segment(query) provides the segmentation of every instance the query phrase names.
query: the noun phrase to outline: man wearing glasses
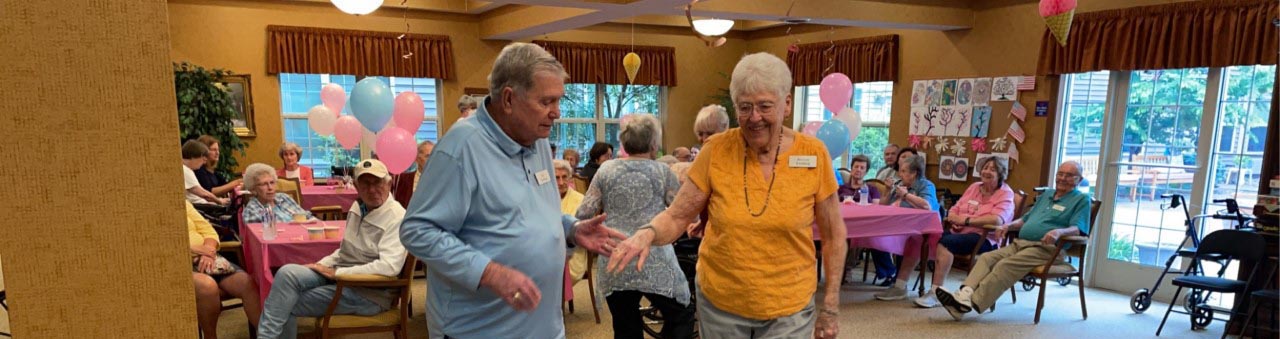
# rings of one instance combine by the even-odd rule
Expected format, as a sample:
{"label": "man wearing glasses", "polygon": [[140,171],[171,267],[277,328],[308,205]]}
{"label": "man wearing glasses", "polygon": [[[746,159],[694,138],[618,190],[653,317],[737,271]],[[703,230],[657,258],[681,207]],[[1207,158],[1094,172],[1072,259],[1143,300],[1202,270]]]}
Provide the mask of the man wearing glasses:
{"label": "man wearing glasses", "polygon": [[1005,290],[1010,289],[1018,280],[1053,256],[1057,240],[1063,236],[1088,234],[1090,225],[1090,197],[1076,189],[1082,180],[1080,164],[1068,160],[1058,167],[1053,195],[1045,194],[1040,196],[1030,210],[1020,218],[999,227],[995,232],[999,237],[1003,237],[1009,229],[1020,230],[1019,235],[1007,246],[982,255],[958,291],[954,293],[940,287],[936,291],[938,299],[955,319],[959,320],[970,311],[981,313],[990,309]]}

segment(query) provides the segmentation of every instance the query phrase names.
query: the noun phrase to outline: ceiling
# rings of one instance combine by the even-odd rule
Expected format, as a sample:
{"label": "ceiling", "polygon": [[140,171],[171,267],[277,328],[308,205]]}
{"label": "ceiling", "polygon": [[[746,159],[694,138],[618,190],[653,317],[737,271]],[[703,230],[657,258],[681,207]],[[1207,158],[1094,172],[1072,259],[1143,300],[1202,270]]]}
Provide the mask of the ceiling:
{"label": "ceiling", "polygon": [[[1006,4],[1035,2],[1035,0],[743,0],[703,0],[694,5],[693,16],[736,20],[733,31],[753,31],[785,25],[784,19],[801,19],[812,25],[930,30],[942,31],[967,29],[973,26],[975,7],[994,1]],[[384,7],[475,15],[479,19],[481,37],[490,40],[518,40],[568,30],[609,23],[636,24],[659,26],[689,27],[683,10],[690,0],[406,0],[385,0]],[[328,0],[294,0],[312,2],[328,2]]]}

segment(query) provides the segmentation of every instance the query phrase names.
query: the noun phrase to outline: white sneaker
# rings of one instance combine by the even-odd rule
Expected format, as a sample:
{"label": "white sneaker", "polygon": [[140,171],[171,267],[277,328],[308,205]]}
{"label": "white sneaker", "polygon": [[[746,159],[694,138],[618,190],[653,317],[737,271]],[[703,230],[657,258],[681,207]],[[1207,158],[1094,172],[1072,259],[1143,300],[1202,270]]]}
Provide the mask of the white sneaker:
{"label": "white sneaker", "polygon": [[936,297],[935,293],[931,291],[923,296],[915,299],[913,301],[916,306],[923,308],[933,308],[939,306],[940,304]]}
{"label": "white sneaker", "polygon": [[907,296],[908,292],[905,288],[899,287],[891,287],[886,290],[876,294],[874,297],[879,300],[885,301],[904,300]]}
{"label": "white sneaker", "polygon": [[955,295],[956,300],[962,303],[967,305],[971,305],[971,298],[973,291],[973,289],[967,286],[962,286],[961,289],[956,292]]}
{"label": "white sneaker", "polygon": [[956,296],[952,294],[943,287],[938,287],[935,291],[936,298],[956,321],[962,320],[965,313],[972,311],[972,308],[968,302],[961,302],[957,300]]}

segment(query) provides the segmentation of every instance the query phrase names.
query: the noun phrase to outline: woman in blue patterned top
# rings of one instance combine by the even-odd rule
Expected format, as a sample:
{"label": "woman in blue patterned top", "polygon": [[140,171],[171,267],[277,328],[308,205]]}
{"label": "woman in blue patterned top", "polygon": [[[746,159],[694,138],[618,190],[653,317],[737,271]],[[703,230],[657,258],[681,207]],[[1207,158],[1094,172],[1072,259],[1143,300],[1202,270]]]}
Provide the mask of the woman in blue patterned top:
{"label": "woman in blue patterned top", "polygon": [[255,163],[248,166],[244,172],[243,181],[244,188],[252,193],[242,211],[242,218],[245,223],[259,223],[263,221],[263,211],[271,207],[277,221],[286,222],[292,220],[294,214],[304,214],[308,220],[315,218],[310,213],[298,205],[292,198],[285,194],[276,192],[277,173],[275,169],[268,165],[261,163]]}
{"label": "woman in blue patterned top", "polygon": [[[638,114],[621,126],[618,139],[623,149],[630,155],[626,158],[602,164],[577,212],[577,217],[583,219],[590,218],[602,213],[607,215],[605,224],[628,235],[633,234],[672,202],[681,184],[668,166],[652,160],[661,138],[661,128],[656,118],[648,114]],[[608,258],[600,257],[597,261],[597,284],[605,297],[613,319],[614,338],[642,338],[644,323],[639,309],[641,296],[647,299],[663,314],[662,338],[690,338],[693,332],[693,312],[689,288],[671,245],[650,247],[650,253],[642,272],[630,266],[615,275],[605,270]]]}

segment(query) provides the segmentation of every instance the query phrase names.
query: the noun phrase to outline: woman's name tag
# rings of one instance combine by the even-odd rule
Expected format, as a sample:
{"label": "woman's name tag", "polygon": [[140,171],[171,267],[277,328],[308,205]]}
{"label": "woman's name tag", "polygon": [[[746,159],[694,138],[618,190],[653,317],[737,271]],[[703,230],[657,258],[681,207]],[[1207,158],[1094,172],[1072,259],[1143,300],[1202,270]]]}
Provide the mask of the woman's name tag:
{"label": "woman's name tag", "polygon": [[817,160],[816,156],[809,155],[811,156],[789,156],[789,167],[798,168],[813,168],[817,167]]}

